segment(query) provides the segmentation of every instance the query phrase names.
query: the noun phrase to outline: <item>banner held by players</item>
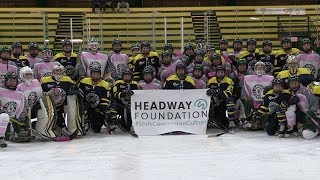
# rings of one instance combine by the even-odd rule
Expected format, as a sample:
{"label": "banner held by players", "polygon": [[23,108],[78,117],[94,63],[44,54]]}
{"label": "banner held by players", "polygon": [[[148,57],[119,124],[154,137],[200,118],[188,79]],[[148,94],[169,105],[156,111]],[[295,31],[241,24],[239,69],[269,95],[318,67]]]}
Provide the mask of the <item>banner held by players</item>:
{"label": "banner held by players", "polygon": [[196,134],[206,134],[207,124],[209,115],[210,97],[206,95],[206,89],[197,90],[168,90],[160,91],[154,90],[136,91],[135,90],[131,100],[131,112],[134,130],[139,135],[157,135],[175,131],[181,131]]}

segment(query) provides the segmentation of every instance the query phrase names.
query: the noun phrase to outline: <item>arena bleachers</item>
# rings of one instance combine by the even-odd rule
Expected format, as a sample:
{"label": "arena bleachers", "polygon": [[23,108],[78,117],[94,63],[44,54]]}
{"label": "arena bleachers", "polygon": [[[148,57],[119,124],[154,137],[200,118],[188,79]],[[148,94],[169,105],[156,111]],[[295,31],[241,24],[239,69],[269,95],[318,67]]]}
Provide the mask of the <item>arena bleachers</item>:
{"label": "arena bleachers", "polygon": [[[293,31],[298,29],[301,31],[308,31],[308,29],[303,30],[303,28],[309,26],[309,30],[312,37],[316,37],[319,13],[316,9],[317,5],[307,5],[299,6],[289,5],[287,6],[230,6],[208,7],[184,7],[178,8],[174,7],[164,8],[131,8],[129,13],[103,13],[105,14],[91,13],[91,8],[48,8],[44,9],[38,8],[0,8],[0,45],[9,45],[13,41],[19,41],[25,44],[31,41],[35,41],[41,44],[44,40],[43,33],[43,25],[44,17],[42,12],[47,12],[48,30],[48,34],[51,48],[55,40],[57,33],[59,19],[61,12],[76,13],[83,13],[83,31],[82,35],[85,44],[87,41],[87,21],[90,17],[91,27],[91,34],[100,40],[100,27],[102,22],[103,47],[106,52],[112,48],[110,44],[114,38],[118,38],[122,40],[124,44],[124,48],[129,48],[131,44],[147,40],[151,42],[155,42],[155,49],[161,51],[164,43],[164,17],[167,17],[167,39],[178,49],[180,50],[181,40],[180,18],[184,16],[184,43],[190,42],[194,43],[196,39],[195,30],[198,32],[201,25],[192,18],[192,13],[195,13],[211,11],[215,13],[217,24],[216,31],[209,30],[209,37],[214,38],[222,37],[231,41],[238,36],[244,40],[248,38],[256,38],[259,46],[265,38],[273,41],[276,49],[280,46],[279,37],[279,22],[283,21],[282,24],[283,31]],[[290,18],[289,13],[266,13],[262,13],[262,8],[273,8],[290,10],[291,7],[293,12]],[[299,9],[299,15],[296,10]],[[154,30],[152,25],[154,21]],[[153,38],[153,32],[156,32]],[[280,21],[277,20],[280,16]]]}

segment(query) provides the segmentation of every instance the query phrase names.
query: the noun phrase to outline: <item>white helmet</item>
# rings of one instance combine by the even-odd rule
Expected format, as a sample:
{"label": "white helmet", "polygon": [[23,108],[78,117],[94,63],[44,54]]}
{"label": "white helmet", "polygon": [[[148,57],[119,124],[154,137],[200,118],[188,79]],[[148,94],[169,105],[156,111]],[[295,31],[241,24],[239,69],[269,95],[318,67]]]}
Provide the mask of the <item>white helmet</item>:
{"label": "white helmet", "polygon": [[55,79],[56,80],[60,80],[63,76],[65,72],[64,66],[60,64],[56,64],[58,65],[54,65],[52,71],[52,75]]}
{"label": "white helmet", "polygon": [[20,78],[22,81],[23,82],[28,85],[30,85],[32,80],[33,80],[34,76],[34,72],[33,71],[29,66],[26,66],[20,69]]}
{"label": "white helmet", "polygon": [[99,48],[99,42],[98,41],[93,38],[95,37],[92,37],[89,41],[88,43],[89,47],[88,46],[89,50],[93,51],[97,51]]}
{"label": "white helmet", "polygon": [[[259,76],[265,74],[266,68],[266,66],[264,62],[260,61],[259,61],[255,64],[254,69],[254,73]],[[263,68],[258,68],[259,66]]]}

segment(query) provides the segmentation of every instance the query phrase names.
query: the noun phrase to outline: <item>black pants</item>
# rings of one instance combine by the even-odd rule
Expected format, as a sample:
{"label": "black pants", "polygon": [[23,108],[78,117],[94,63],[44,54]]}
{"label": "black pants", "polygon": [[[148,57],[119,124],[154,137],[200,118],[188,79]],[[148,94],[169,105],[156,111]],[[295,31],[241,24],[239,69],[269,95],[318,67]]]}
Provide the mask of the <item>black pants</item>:
{"label": "black pants", "polygon": [[[122,103],[117,102],[113,102],[110,106],[110,109],[112,109],[116,110],[121,117],[121,121],[120,123],[123,128],[128,131],[130,130],[132,125],[132,121],[130,109],[129,107],[125,107]],[[125,112],[126,110],[126,114]]]}

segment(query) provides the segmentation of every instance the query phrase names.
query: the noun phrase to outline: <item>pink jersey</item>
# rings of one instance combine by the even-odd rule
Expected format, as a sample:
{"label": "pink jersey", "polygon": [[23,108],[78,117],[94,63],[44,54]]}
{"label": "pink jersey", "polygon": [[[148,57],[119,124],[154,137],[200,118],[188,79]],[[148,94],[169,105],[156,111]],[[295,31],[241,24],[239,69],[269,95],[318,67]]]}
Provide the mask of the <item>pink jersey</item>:
{"label": "pink jersey", "polygon": [[204,75],[200,78],[198,79],[193,76],[193,74],[189,74],[191,78],[192,77],[194,79],[196,88],[199,89],[206,89],[207,87],[207,82],[208,80],[206,76]]}
{"label": "pink jersey", "polygon": [[127,55],[120,52],[121,53],[114,53],[110,55],[109,54],[108,65],[108,71],[111,72],[111,77],[116,80],[123,78],[122,77],[122,73],[127,67],[128,69],[128,61],[129,63],[128,57]]}
{"label": "pink jersey", "polygon": [[42,96],[42,89],[40,83],[37,79],[33,79],[30,84],[30,85],[25,84],[27,83],[23,83],[23,82],[18,85],[17,90],[23,92],[26,102],[29,107],[33,107],[39,100]]}
{"label": "pink jersey", "polygon": [[34,65],[37,63],[41,63],[44,61],[42,59],[38,58],[39,57],[34,58],[27,54],[24,56],[26,56],[29,62],[29,67],[33,69],[34,69]]}
{"label": "pink jersey", "polygon": [[253,99],[253,104],[255,109],[258,109],[261,104],[263,101],[263,92],[265,87],[271,85],[274,78],[273,76],[269,75],[264,75],[260,76],[256,75],[248,75],[244,76],[244,86],[246,95],[251,99]]}
{"label": "pink jersey", "polygon": [[311,74],[315,77],[313,78],[317,78],[318,74],[318,70],[320,66],[320,57],[316,52],[312,51],[308,53],[306,53],[302,51],[301,50],[297,56],[298,60],[299,58],[300,67],[303,68],[308,68],[311,72]]}
{"label": "pink jersey", "polygon": [[4,87],[4,75],[8,72],[14,72],[18,74],[17,70],[18,72],[18,70],[16,66],[11,64],[12,63],[0,63],[0,87]]}
{"label": "pink jersey", "polygon": [[167,78],[176,73],[176,65],[182,62],[181,60],[177,60],[169,66],[167,67],[161,66],[165,68],[164,69],[160,75],[161,82],[165,82]]}
{"label": "pink jersey", "polygon": [[41,81],[41,78],[47,76],[51,76],[52,72],[53,66],[59,64],[59,62],[42,62],[44,63],[39,63],[35,64],[34,69],[34,74],[35,78],[39,81]]}
{"label": "pink jersey", "polygon": [[83,68],[84,72],[84,76],[89,77],[90,77],[90,69],[93,67],[99,67],[101,70],[101,75],[102,77],[105,73],[105,69],[107,65],[108,57],[107,55],[100,53],[93,54],[90,52],[82,52],[80,55],[81,62],[82,66],[81,68]]}
{"label": "pink jersey", "polygon": [[[210,69],[210,64],[206,62],[202,62],[202,64],[201,64],[203,67],[203,72],[204,74],[208,74],[208,73]],[[191,73],[192,74],[194,70],[195,66],[195,63],[194,62],[190,64],[187,68],[187,73]]]}
{"label": "pink jersey", "polygon": [[24,109],[25,100],[24,95],[23,93],[19,91],[2,88],[0,88],[0,105],[1,109],[11,117],[14,118],[19,118]]}
{"label": "pink jersey", "polygon": [[144,81],[143,80],[139,81],[139,85],[142,90],[158,89],[161,89],[161,85],[159,80],[155,79],[153,79],[152,82],[148,83],[147,83]]}

